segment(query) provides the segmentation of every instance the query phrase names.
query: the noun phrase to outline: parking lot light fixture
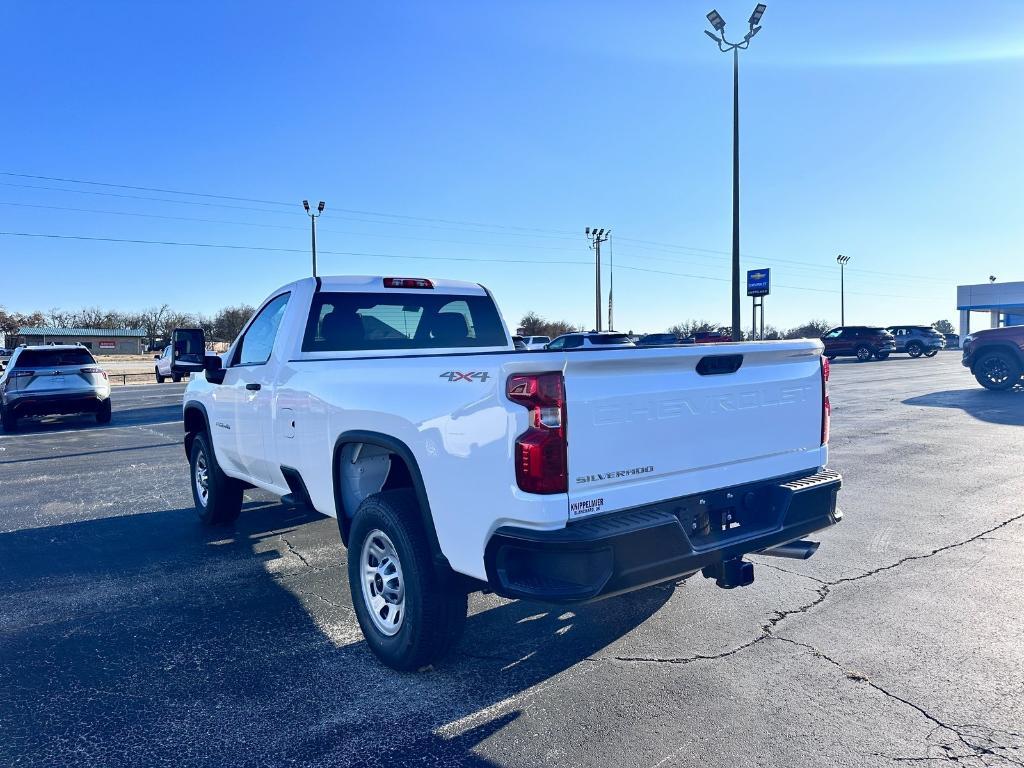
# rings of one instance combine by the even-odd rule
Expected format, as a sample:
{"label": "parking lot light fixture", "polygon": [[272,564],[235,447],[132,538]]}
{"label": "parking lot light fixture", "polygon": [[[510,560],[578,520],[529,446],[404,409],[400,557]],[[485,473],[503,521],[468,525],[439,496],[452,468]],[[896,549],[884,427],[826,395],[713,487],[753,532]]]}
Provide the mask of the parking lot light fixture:
{"label": "parking lot light fixture", "polygon": [[308,200],[304,199],[302,202],[304,209],[311,219],[311,234],[312,256],[312,271],[313,277],[317,277],[317,263],[316,240],[316,220],[323,212],[325,208],[325,202],[320,200],[315,214],[311,209]]}
{"label": "parking lot light fixture", "polygon": [[845,326],[845,303],[844,280],[844,271],[845,265],[849,262],[851,257],[840,254],[837,257],[837,262],[840,266],[841,270],[841,326]]}
{"label": "parking lot light fixture", "polygon": [[740,237],[739,216],[739,179],[738,52],[749,47],[751,39],[762,29],[758,25],[766,9],[766,4],[758,3],[749,18],[749,30],[739,42],[731,43],[724,36],[725,21],[718,12],[714,9],[707,14],[708,21],[718,34],[705,30],[705,34],[715,41],[720,51],[733,53],[733,199],[732,264],[731,294],[732,335],[733,341],[741,341],[740,318],[740,304],[741,298],[739,241]]}

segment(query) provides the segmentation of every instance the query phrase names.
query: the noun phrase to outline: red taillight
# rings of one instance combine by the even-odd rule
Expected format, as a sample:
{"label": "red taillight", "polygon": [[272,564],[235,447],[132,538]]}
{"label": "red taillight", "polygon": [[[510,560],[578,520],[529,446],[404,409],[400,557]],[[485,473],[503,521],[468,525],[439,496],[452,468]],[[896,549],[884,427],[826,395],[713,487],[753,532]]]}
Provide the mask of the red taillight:
{"label": "red taillight", "polygon": [[100,374],[104,379],[108,379],[108,375],[106,371],[96,366],[86,367],[82,368],[80,372],[84,374]]}
{"label": "red taillight", "polygon": [[388,277],[383,279],[383,283],[384,287],[391,288],[424,289],[432,289],[434,286],[430,280],[419,278],[408,278]]}
{"label": "red taillight", "polygon": [[560,372],[547,373],[512,375],[507,382],[506,392],[508,399],[529,409],[529,428],[516,439],[515,448],[516,475],[518,487],[527,492],[542,494],[567,493],[567,470],[566,409],[563,378]]}
{"label": "red taillight", "polygon": [[821,445],[827,445],[830,435],[830,424],[831,410],[828,385],[830,373],[830,362],[825,356],[820,357],[821,365],[822,401],[821,430]]}

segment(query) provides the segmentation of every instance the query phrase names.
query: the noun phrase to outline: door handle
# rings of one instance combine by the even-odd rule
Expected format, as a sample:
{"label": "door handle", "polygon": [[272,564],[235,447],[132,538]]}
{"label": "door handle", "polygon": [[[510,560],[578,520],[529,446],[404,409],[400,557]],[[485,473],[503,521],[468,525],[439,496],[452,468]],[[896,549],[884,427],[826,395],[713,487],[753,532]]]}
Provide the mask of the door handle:
{"label": "door handle", "polygon": [[250,383],[244,387],[248,390],[253,391],[257,391],[261,390],[261,384],[257,383]]}

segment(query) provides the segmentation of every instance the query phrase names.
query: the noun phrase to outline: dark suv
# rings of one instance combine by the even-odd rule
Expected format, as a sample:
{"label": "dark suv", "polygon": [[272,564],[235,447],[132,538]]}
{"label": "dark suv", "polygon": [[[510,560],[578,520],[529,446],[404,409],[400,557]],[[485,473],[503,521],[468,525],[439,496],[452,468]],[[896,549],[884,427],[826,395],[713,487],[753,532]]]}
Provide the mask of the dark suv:
{"label": "dark suv", "polygon": [[825,354],[830,360],[840,356],[854,356],[861,362],[869,361],[874,357],[880,360],[886,359],[896,348],[895,338],[886,328],[862,326],[845,326],[829,330],[821,339],[825,346]]}
{"label": "dark suv", "polygon": [[910,357],[917,358],[923,355],[927,357],[934,357],[945,345],[945,339],[943,335],[931,326],[915,325],[906,325],[902,326],[891,326],[887,329],[894,335],[896,344],[895,353],[907,353]]}
{"label": "dark suv", "polygon": [[979,331],[964,337],[962,365],[969,368],[979,383],[990,390],[1007,390],[1022,382],[1024,371],[1024,326],[1013,326]]}

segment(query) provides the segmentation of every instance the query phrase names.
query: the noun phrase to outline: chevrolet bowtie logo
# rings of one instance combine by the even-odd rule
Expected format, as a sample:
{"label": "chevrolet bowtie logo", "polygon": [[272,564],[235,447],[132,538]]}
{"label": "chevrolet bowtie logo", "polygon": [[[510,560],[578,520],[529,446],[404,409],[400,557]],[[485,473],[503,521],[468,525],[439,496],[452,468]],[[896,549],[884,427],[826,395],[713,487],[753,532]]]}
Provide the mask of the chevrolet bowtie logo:
{"label": "chevrolet bowtie logo", "polygon": [[753,273],[750,277],[755,280],[760,280],[766,277],[766,273]]}

